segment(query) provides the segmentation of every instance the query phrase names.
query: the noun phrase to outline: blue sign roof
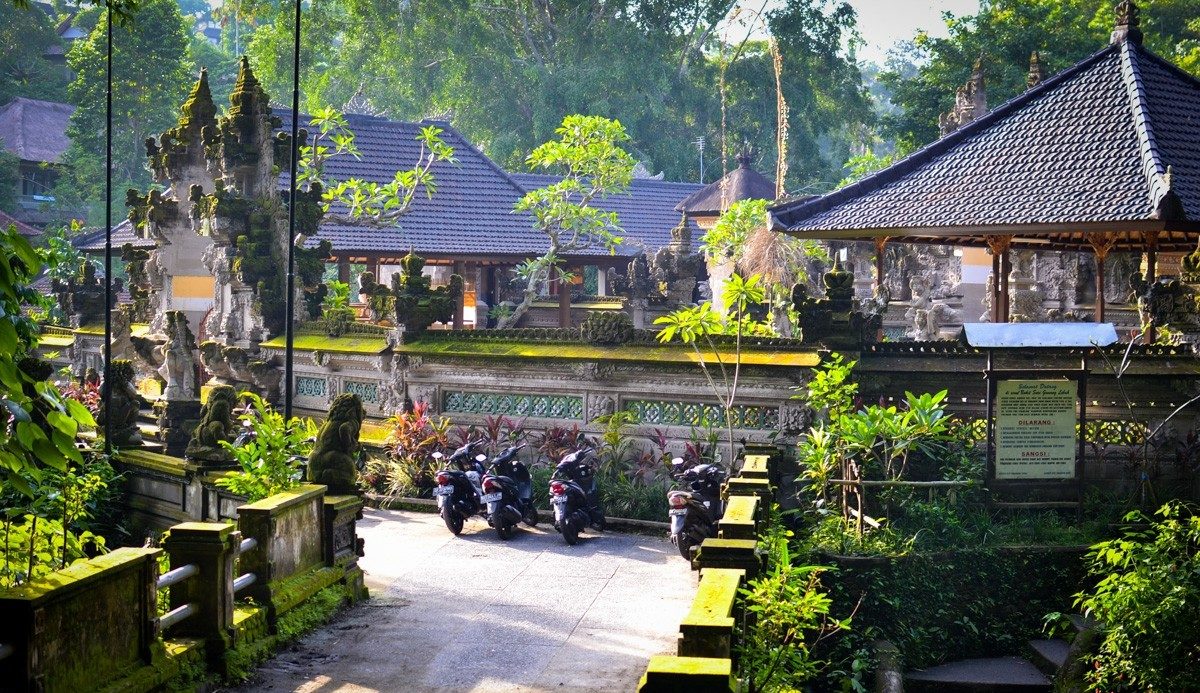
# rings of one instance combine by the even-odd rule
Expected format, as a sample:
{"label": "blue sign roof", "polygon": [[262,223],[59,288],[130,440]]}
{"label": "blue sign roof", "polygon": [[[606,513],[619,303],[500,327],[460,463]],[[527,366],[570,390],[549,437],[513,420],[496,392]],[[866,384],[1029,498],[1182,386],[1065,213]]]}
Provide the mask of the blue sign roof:
{"label": "blue sign roof", "polygon": [[1103,347],[1115,343],[1118,338],[1114,325],[1110,323],[972,323],[963,325],[963,335],[967,345],[978,348],[1048,348]]}

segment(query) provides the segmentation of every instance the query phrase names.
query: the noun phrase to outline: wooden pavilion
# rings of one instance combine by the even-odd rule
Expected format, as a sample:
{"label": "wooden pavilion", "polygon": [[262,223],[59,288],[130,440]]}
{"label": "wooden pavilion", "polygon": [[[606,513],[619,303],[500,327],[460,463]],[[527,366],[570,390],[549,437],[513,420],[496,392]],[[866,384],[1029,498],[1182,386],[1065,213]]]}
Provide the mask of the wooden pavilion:
{"label": "wooden pavilion", "polygon": [[1144,48],[1136,4],[1128,0],[1120,3],[1109,46],[891,166],[842,189],[817,198],[784,202],[771,208],[772,229],[806,238],[871,242],[876,248],[876,287],[883,278],[883,250],[888,243],[946,244],[987,249],[992,255],[991,320],[1009,322],[1009,252],[1014,250],[1089,251],[1095,257],[1097,290],[1095,320],[1104,322],[1104,263],[1110,252],[1144,253],[1147,283],[1155,282],[1156,254],[1192,252],[1200,238],[1200,81]]}

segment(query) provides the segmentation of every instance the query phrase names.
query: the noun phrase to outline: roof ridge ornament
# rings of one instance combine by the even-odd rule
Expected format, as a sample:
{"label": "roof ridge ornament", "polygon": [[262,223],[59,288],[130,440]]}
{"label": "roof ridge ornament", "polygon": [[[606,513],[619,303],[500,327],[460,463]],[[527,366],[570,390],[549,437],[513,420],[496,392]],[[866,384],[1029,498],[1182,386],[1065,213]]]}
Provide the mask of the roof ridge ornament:
{"label": "roof ridge ornament", "polygon": [[1123,0],[1115,7],[1115,27],[1110,38],[1111,44],[1118,44],[1127,41],[1136,45],[1141,45],[1143,40],[1143,33],[1140,28],[1140,10],[1133,0]]}
{"label": "roof ridge ornament", "polygon": [[747,140],[738,151],[735,158],[740,168],[750,168],[754,152],[752,145]]}
{"label": "roof ridge ornament", "polygon": [[1186,221],[1187,217],[1182,202],[1173,188],[1173,170],[1169,164],[1166,171],[1160,178],[1162,185],[1163,192],[1156,203],[1154,210],[1151,214],[1151,218],[1163,221]]}
{"label": "roof ridge ornament", "polygon": [[1039,85],[1044,80],[1044,73],[1038,50],[1033,50],[1030,55],[1029,68],[1027,76],[1027,89],[1031,89]]}
{"label": "roof ridge ornament", "polygon": [[386,111],[376,107],[370,99],[366,96],[363,83],[360,83],[356,91],[345,103],[342,108],[343,114],[353,114],[380,117],[386,116]]}
{"label": "roof ridge ornament", "polygon": [[980,53],[979,57],[974,61],[970,77],[963,86],[956,89],[954,106],[950,111],[939,116],[939,132],[943,137],[968,124],[982,117],[988,113],[986,87],[983,64],[984,54]]}

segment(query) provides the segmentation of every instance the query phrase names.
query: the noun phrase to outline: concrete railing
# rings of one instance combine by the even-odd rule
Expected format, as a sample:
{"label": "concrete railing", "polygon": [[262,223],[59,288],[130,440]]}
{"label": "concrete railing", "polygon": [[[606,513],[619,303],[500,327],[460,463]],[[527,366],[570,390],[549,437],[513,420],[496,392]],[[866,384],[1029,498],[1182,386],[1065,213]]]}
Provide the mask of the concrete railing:
{"label": "concrete railing", "polygon": [[[362,550],[355,523],[361,516],[362,500],[352,496],[325,496],[324,486],[307,486],[239,508],[239,529],[226,522],[184,522],[171,527],[161,549],[123,548],[46,576],[22,586],[0,592],[0,690],[7,692],[96,690],[111,686],[130,691],[153,690],[181,671],[184,658],[221,673],[227,671],[227,657],[244,643],[257,652],[263,650],[262,640],[273,638],[278,620],[321,589],[341,583],[349,599],[365,597],[358,560]],[[159,617],[158,592],[166,589],[167,611]],[[255,607],[235,604],[238,595],[254,596]],[[165,551],[170,568],[159,576],[159,559]]]}
{"label": "concrete railing", "polygon": [[733,660],[739,621],[742,617],[740,592],[747,580],[757,575],[761,565],[757,545],[761,523],[772,497],[769,479],[773,473],[768,456],[747,454],[736,475],[730,478],[723,491],[725,509],[718,523],[718,536],[705,539],[692,566],[699,570],[700,580],[690,609],[681,622],[676,656],[659,655],[651,659],[639,687],[640,693],[664,693],[676,691],[703,693],[727,693],[738,690]]}

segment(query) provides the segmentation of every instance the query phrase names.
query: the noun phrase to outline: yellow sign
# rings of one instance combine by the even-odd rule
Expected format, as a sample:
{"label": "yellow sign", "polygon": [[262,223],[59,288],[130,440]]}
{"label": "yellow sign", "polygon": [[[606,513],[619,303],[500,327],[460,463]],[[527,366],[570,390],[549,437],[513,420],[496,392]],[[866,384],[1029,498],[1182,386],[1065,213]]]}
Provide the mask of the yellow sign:
{"label": "yellow sign", "polygon": [[997,383],[995,410],[995,478],[1004,480],[1074,479],[1078,441],[1076,436],[1078,383],[1068,380],[1005,380]]}

